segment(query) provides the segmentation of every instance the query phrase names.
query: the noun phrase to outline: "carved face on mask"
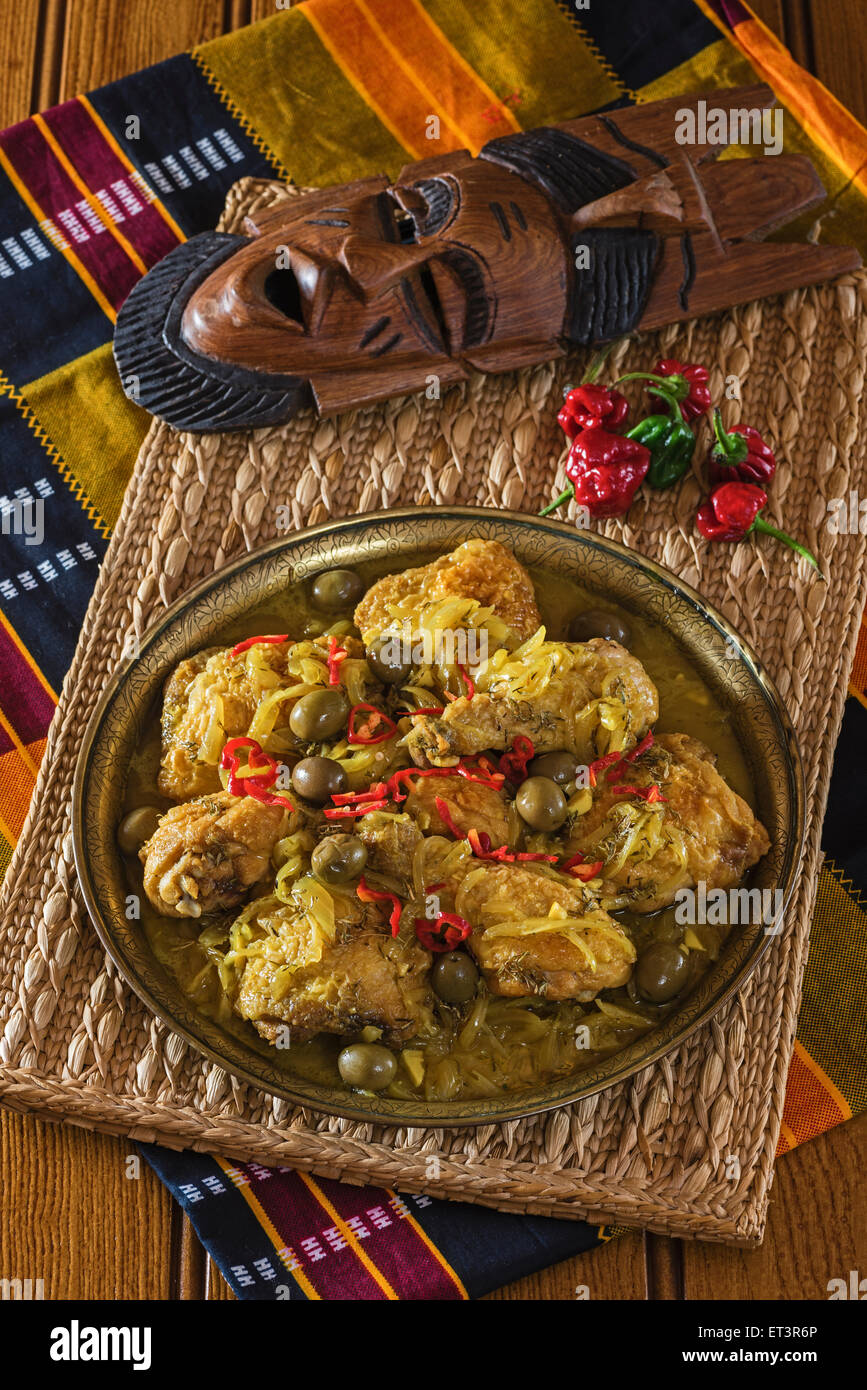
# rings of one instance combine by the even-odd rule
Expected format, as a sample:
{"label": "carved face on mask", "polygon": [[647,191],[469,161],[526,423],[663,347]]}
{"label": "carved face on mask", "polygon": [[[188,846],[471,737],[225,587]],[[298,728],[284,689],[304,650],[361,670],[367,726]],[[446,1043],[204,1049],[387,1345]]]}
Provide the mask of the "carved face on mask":
{"label": "carved face on mask", "polygon": [[[244,237],[206,232],[175,249],[136,286],[118,316],[114,349],[122,381],[135,380],[139,402],[181,429],[229,429],[283,422],[309,403],[325,413],[464,380],[471,370],[502,371],[560,356],[570,345],[604,342],[640,325],[650,327],[705,310],[709,292],[717,306],[751,296],[720,284],[720,259],[736,260],[734,244],[727,250],[694,165],[714,151],[701,147],[690,161],[673,142],[674,120],[665,103],[491,141],[475,159],[464,150],[407,167],[392,184],[384,176],[289,197],[246,220]],[[715,168],[718,212],[731,219],[732,189],[754,201],[761,186],[752,160]],[[796,281],[779,275],[764,293],[835,273],[799,258]],[[807,161],[799,161],[799,178],[792,215],[820,185]],[[747,220],[753,229],[766,223],[768,196]],[[752,242],[764,254],[763,275],[776,249]],[[826,256],[832,248],[784,248]],[[774,225],[780,221],[779,188],[775,187]],[[636,128],[651,144],[638,144]]]}

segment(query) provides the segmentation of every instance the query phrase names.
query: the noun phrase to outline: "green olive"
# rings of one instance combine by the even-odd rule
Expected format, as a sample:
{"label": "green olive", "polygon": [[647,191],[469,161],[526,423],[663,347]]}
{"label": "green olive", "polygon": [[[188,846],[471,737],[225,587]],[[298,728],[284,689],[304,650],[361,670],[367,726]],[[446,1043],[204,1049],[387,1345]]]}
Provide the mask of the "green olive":
{"label": "green olive", "polygon": [[367,864],[367,849],[359,837],[339,832],[320,841],[313,850],[311,856],[311,866],[316,878],[326,885],[344,884],[352,881],[360,876]]}
{"label": "green olive", "polygon": [[645,948],[638,960],[635,970],[635,979],[638,990],[644,998],[654,1003],[664,1003],[674,998],[687,984],[690,974],[690,964],[687,956],[674,943],[657,940]]}
{"label": "green olive", "polygon": [[405,650],[402,638],[395,634],[377,637],[366,648],[366,660],[373,674],[385,684],[399,684],[406,681],[412,670],[412,662],[404,659]]}
{"label": "green olive", "polygon": [[438,997],[446,1003],[454,1005],[464,1004],[474,997],[477,989],[479,974],[476,967],[468,955],[463,952],[449,952],[438,957],[431,970],[431,982]]}
{"label": "green olive", "polygon": [[121,822],[117,834],[117,841],[124,854],[136,854],[140,848],[154,833],[164,812],[153,806],[145,805],[136,808],[128,813]]}
{"label": "green olive", "polygon": [[292,787],[299,796],[318,804],[324,804],[334,795],[346,791],[348,784],[348,778],[345,770],[337,760],[320,756],[311,756],[299,761],[293,769],[291,777]]}
{"label": "green olive", "polygon": [[569,625],[569,637],[571,641],[584,642],[599,637],[615,641],[627,648],[631,640],[631,630],[628,624],[616,614],[597,608],[590,608],[575,617]]}
{"label": "green olive", "polygon": [[293,706],[289,718],[290,728],[296,736],[306,742],[320,742],[345,731],[348,719],[350,706],[347,696],[341,687],[315,690],[297,700]]}
{"label": "green olive", "polygon": [[573,755],[563,751],[557,751],[538,756],[529,763],[528,770],[531,777],[542,777],[551,780],[560,785],[575,781],[579,764],[577,759]]}
{"label": "green olive", "polygon": [[348,1085],[357,1089],[380,1090],[389,1085],[395,1075],[397,1064],[394,1054],[385,1046],[374,1043],[353,1043],[342,1049],[338,1057],[338,1067],[342,1080]]}
{"label": "green olive", "polygon": [[347,611],[355,607],[365,591],[364,582],[355,571],[347,569],[335,569],[324,572],[316,577],[311,588],[311,599],[314,607],[325,612],[334,613]]}
{"label": "green olive", "polygon": [[562,790],[550,777],[535,776],[529,778],[522,783],[516,796],[515,805],[522,818],[533,830],[547,832],[556,830],[563,824],[567,815],[567,802]]}

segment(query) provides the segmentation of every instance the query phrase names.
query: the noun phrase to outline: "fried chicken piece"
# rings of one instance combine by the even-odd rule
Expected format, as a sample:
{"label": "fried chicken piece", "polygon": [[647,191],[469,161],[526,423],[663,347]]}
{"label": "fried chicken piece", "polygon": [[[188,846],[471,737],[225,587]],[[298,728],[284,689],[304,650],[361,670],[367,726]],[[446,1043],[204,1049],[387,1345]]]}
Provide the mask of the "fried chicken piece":
{"label": "fried chicken piece", "polygon": [[352,832],[362,840],[368,851],[368,865],[372,870],[409,880],[412,874],[412,863],[415,849],[423,837],[421,831],[411,817],[404,813],[395,814],[380,811],[369,813],[359,818]]}
{"label": "fried chicken piece", "polygon": [[378,910],[349,894],[328,893],[334,904],[333,939],[322,926],[297,893],[289,905],[273,897],[262,899],[249,923],[253,933],[233,1007],[269,1041],[276,1042],[282,1029],[289,1028],[291,1041],[301,1041],[321,1031],[355,1037],[367,1026],[381,1027],[385,1041],[396,1044],[409,1038],[430,1021],[432,1001],[428,983],[430,956],[415,940],[393,939]]}
{"label": "fried chicken piece", "polygon": [[389,625],[391,607],[417,594],[420,602],[430,603],[454,596],[476,599],[484,607],[488,607],[523,639],[531,636],[540,626],[541,620],[530,575],[509,550],[499,542],[473,538],[428,565],[385,576],[369,589],[355,610],[354,622],[363,635],[382,630]]}
{"label": "fried chicken piece", "polygon": [[[247,735],[260,700],[271,693],[252,678],[246,652],[233,656],[231,648],[209,648],[180,663],[165,683],[162,719],[162,754],[158,785],[161,794],[178,801],[221,789],[218,767],[219,752],[230,738]],[[275,685],[298,684],[299,677],[287,678],[287,662],[303,648],[321,654],[321,686],[328,685],[326,657],[328,640],[325,636],[303,643],[261,644],[254,649],[266,672],[272,672]],[[294,700],[286,699],[278,709],[274,729],[286,730]],[[356,638],[346,637],[341,642],[352,657],[363,658],[363,646]]]}
{"label": "fried chicken piece", "polygon": [[530,738],[537,753],[565,749],[587,764],[604,751],[630,749],[645,734],[658,715],[658,691],[639,660],[614,641],[598,638],[586,643],[545,643],[540,655],[558,663],[544,688],[532,697],[522,693],[520,659],[507,662],[501,673],[488,671],[479,682],[491,686],[487,691],[477,689],[471,701],[462,696],[446,706],[441,716],[419,716],[405,742],[416,764],[439,766],[454,764],[460,757],[490,749],[508,749],[518,734]]}
{"label": "fried chicken piece", "polygon": [[418,778],[414,790],[407,799],[406,810],[417,819],[419,825],[426,834],[451,836],[450,829],[437,810],[436,803],[437,798],[444,802],[453,824],[464,833],[473,828],[488,835],[494,848],[507,844],[511,849],[516,844],[519,831],[516,814],[500,791],[462,777],[445,775]]}
{"label": "fried chicken piece", "polygon": [[537,996],[552,1000],[592,998],[601,990],[622,985],[629,979],[636,956],[635,948],[618,923],[599,907],[597,899],[587,887],[535,865],[503,865],[487,863],[470,868],[456,894],[455,911],[472,923],[473,931],[467,943],[492,993],[512,997]]}
{"label": "fried chicken piece", "polygon": [[[715,756],[699,741],[683,734],[658,735],[650,751],[625,767],[624,775],[611,781],[600,777],[591,809],[573,822],[566,847],[568,855],[580,851],[588,861],[603,860],[604,896],[639,912],[653,912],[674,902],[677,891],[704,881],[709,889],[733,887],[770,848],[769,836],[746,802],[731,789],[715,768]],[[646,788],[656,782],[665,800],[648,804],[613,792],[612,787],[620,782]]]}
{"label": "fried chicken piece", "polygon": [[270,872],[270,857],[276,843],[286,831],[289,815],[283,808],[221,791],[171,808],[161,819],[155,832],[140,850],[145,891],[154,908],[164,916],[197,918],[201,915],[238,906],[250,888]]}

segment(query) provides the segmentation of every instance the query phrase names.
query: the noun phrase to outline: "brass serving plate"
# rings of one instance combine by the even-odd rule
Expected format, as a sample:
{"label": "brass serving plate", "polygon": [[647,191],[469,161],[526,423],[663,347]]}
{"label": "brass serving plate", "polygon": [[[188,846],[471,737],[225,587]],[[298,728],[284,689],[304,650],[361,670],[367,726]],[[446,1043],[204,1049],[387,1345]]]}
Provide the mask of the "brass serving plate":
{"label": "brass serving plate", "polygon": [[119,667],[87,725],[73,787],[73,834],[78,880],[101,942],[126,981],[164,1023],[220,1066],[265,1091],[322,1112],[389,1124],[459,1126],[496,1122],[542,1112],[575,1101],[621,1081],[671,1051],[719,1009],[756,966],[773,939],[760,923],[734,930],[721,957],[680,1008],[660,1026],[594,1066],[543,1086],[470,1101],[428,1103],[354,1094],[292,1075],[290,1053],[277,1053],[252,1032],[247,1042],[196,1011],[152,954],[140,925],[123,915],[128,887],[115,837],[130,759],[167,673],[179,660],[208,644],[249,609],[327,568],[377,559],[396,569],[413,563],[418,551],[449,550],[472,535],[501,540],[525,563],[568,577],[672,635],[730,715],[756,787],[757,812],[769,831],[773,847],[754,872],[750,886],[782,890],[787,908],[800,861],[805,823],[804,778],[794,731],[778,692],[753,651],[724,618],[665,569],[620,544],[551,519],[479,508],[453,507],[428,511],[412,508],[369,514],[305,530],[244,556],[194,588],[170,608],[142,641],[139,656]]}

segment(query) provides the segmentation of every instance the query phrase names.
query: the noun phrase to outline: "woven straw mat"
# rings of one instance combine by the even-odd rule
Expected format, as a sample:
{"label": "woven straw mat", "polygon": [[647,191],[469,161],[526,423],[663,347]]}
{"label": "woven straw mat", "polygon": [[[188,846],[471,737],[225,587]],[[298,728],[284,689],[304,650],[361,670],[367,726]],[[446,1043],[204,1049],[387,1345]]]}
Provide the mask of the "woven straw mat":
{"label": "woven straw mat", "polygon": [[[139,635],[182,591],[241,551],[275,537],[278,507],[290,505],[293,528],[396,504],[483,504],[535,512],[563,487],[564,440],[554,417],[564,383],[580,380],[583,356],[500,376],[476,376],[432,402],[419,395],[320,422],[309,412],[291,424],[243,435],[186,436],[155,422],[143,445],[53,723],[31,811],[0,902],[0,1098],[10,1107],[120,1135],[271,1164],[526,1212],[613,1221],[746,1245],[758,1244],[763,1230],[820,857],[819,838],[833,753],[864,599],[863,536],[829,534],[826,501],[859,486],[865,455],[864,365],[867,348],[867,274],[670,329],[617,350],[611,371],[651,366],[660,354],[709,363],[716,399],[732,375],[740,379],[742,400],[727,418],[751,420],[777,444],[781,462],[768,515],[822,554],[828,583],[822,583],[772,539],[710,548],[694,532],[693,515],[702,488],[696,475],[673,491],[640,498],[625,521],[601,522],[606,533],[658,560],[706,595],[754,644],[780,688],[803,742],[808,792],[807,847],[788,928],[735,999],[676,1052],[609,1090],[548,1115],[470,1130],[397,1129],[317,1115],[253,1089],[202,1058],[149,1014],[105,959],[76,889],[69,826],[70,792],[79,739],[95,700],[117,664],[132,626]],[[231,190],[222,226],[237,231],[245,211],[289,195],[281,185],[248,179]],[[440,1157],[437,1183],[426,1180],[426,1159]],[[728,1155],[738,1155],[740,1176],[729,1178]]]}

